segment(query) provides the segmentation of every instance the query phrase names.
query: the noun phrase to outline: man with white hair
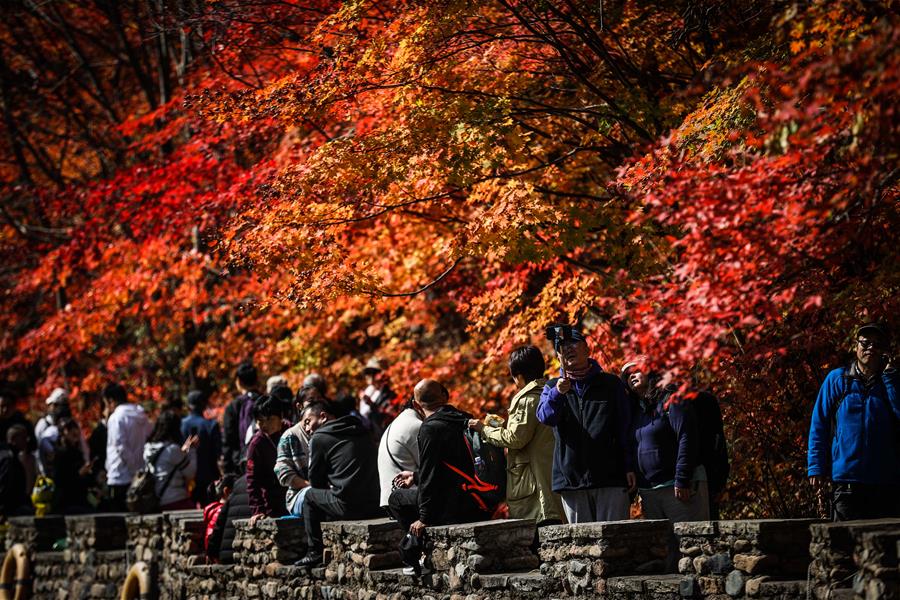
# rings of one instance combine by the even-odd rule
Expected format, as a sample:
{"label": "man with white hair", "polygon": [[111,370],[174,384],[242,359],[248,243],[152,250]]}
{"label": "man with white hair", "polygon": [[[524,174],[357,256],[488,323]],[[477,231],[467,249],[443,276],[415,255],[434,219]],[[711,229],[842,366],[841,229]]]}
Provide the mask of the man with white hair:
{"label": "man with white hair", "polygon": [[[57,425],[62,418],[71,416],[68,393],[64,388],[56,387],[46,399],[48,413],[35,424],[35,437],[37,444],[37,455],[38,467],[42,475],[48,475],[52,472],[53,456],[56,445],[59,438],[59,430]],[[80,444],[85,461],[89,462],[89,451],[84,436],[80,432]]]}
{"label": "man with white hair", "polygon": [[274,375],[268,378],[266,382],[266,393],[271,394],[274,389],[278,387],[288,387],[288,382],[286,378],[282,375],[278,374],[279,375]]}

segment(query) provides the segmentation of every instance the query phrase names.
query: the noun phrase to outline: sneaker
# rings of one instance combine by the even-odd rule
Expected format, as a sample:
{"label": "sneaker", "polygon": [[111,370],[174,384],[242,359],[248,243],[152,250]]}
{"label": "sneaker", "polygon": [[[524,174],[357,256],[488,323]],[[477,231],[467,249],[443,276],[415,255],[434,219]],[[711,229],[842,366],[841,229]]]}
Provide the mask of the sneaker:
{"label": "sneaker", "polygon": [[418,573],[416,573],[416,569],[413,567],[404,567],[402,570],[402,574],[408,576],[414,576]]}
{"label": "sneaker", "polygon": [[323,562],[322,558],[321,553],[316,553],[314,554],[308,554],[294,563],[294,566],[298,567],[302,567],[313,568],[320,566]]}

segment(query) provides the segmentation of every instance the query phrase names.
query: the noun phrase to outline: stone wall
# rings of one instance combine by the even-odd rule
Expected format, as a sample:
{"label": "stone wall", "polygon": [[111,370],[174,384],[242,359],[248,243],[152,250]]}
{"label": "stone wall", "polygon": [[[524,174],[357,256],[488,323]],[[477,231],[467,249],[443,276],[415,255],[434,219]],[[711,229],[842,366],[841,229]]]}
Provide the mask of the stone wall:
{"label": "stone wall", "polygon": [[251,525],[249,520],[239,520],[235,522],[236,533],[233,545],[235,564],[243,568],[241,573],[252,578],[258,578],[265,574],[266,568],[270,570],[285,565],[291,565],[306,554],[306,534],[301,519],[291,518],[282,519],[262,519]]}
{"label": "stone wall", "polygon": [[550,526],[541,528],[539,533],[540,545],[539,555],[542,561],[541,572],[555,580],[558,588],[568,594],[575,596],[606,593],[608,579],[618,576],[660,574],[664,572],[668,541],[673,529],[670,521],[640,520]]}
{"label": "stone wall", "polygon": [[812,541],[810,547],[811,562],[810,571],[815,597],[820,599],[844,597],[854,597],[870,599],[881,598],[900,598],[900,586],[898,572],[898,544],[900,540],[900,520],[896,519],[875,520],[817,524],[811,527]]}
{"label": "stone wall", "polygon": [[207,564],[203,549],[203,541],[204,529],[201,510],[164,512],[163,525],[162,563],[156,567],[159,595],[162,600],[179,600],[183,597],[190,575],[190,567]]}
{"label": "stone wall", "polygon": [[810,543],[810,527],[816,520],[754,520],[687,523],[676,523],[674,528],[680,544],[679,572],[684,575],[681,592],[684,597],[748,597],[773,599],[805,597]]}
{"label": "stone wall", "polygon": [[127,534],[124,516],[120,514],[97,514],[84,516],[29,518],[11,519],[7,544],[24,543],[31,551],[34,598],[62,600],[69,598],[88,599],[116,599],[127,568],[127,553],[125,549]]}
{"label": "stone wall", "polygon": [[[203,526],[199,511],[182,511],[149,516],[95,515],[80,517],[10,520],[6,544],[24,543],[33,559],[34,598],[117,598],[128,567],[138,559],[149,563],[156,586],[149,598],[175,599],[402,600],[536,600],[573,598],[604,598],[612,600],[651,600],[757,598],[765,600],[801,599],[812,593],[818,598],[900,598],[898,559],[900,520],[865,521],[835,524],[804,520],[728,521],[674,524],[647,520],[551,526],[537,530],[531,520],[504,520],[429,528],[426,544],[426,571],[420,576],[403,574],[397,547],[404,534],[388,519],[324,524],[325,566],[310,570],[290,565],[305,553],[305,530],[297,519],[237,521],[235,565],[206,564],[202,546]],[[678,541],[679,573],[664,574],[667,547],[673,535]],[[68,531],[68,545],[62,550],[58,540]]]}

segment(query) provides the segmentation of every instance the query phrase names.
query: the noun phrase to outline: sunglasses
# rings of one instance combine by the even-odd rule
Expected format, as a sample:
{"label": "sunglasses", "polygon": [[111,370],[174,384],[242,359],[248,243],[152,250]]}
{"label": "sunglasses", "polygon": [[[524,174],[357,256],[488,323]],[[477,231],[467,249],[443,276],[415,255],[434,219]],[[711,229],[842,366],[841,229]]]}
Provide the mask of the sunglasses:
{"label": "sunglasses", "polygon": [[872,348],[879,349],[885,349],[886,346],[883,342],[861,338],[857,340],[858,345],[863,349],[868,349]]}

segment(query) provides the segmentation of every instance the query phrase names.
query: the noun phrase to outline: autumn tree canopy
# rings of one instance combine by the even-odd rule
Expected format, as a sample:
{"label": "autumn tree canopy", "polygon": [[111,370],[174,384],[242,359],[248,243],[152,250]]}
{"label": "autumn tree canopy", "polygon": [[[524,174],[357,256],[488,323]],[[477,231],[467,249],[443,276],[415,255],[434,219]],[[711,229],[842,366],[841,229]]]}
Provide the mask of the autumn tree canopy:
{"label": "autumn tree canopy", "polygon": [[881,319],[899,333],[897,102],[899,25],[894,2],[791,2],[772,0],[572,1],[298,2],[283,0],[71,2],[12,2],[0,26],[0,246],[3,284],[0,380],[37,409],[53,385],[66,385],[88,414],[97,390],[109,379],[121,379],[149,405],[202,385],[228,400],[234,364],[251,356],[266,372],[286,372],[294,383],[312,368],[328,374],[338,386],[356,387],[362,362],[374,352],[386,358],[401,397],[425,374],[447,381],[456,403],[475,412],[505,404],[510,392],[504,357],[517,344],[541,342],[543,325],[562,320],[583,326],[603,367],[616,371],[629,356],[643,354],[678,381],[711,388],[722,397],[735,467],[728,508],[733,516],[804,514],[811,508],[803,479],[806,427],[815,392],[826,371],[846,360],[849,335],[862,320]]}

